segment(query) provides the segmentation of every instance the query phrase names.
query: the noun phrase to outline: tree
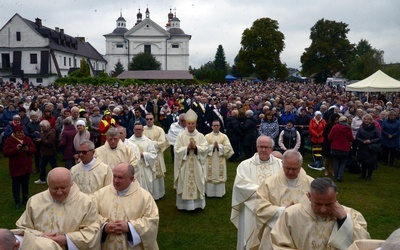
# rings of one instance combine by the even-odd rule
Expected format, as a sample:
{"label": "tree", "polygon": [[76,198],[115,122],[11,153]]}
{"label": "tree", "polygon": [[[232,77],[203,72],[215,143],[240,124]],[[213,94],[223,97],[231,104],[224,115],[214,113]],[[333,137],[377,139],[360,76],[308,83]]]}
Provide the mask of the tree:
{"label": "tree", "polygon": [[157,61],[155,57],[151,54],[142,52],[137,54],[133,57],[131,62],[129,63],[128,68],[130,70],[160,70],[161,66],[161,63]]}
{"label": "tree", "polygon": [[224,49],[223,49],[222,45],[219,45],[215,56],[214,64],[215,76],[216,76],[215,79],[211,79],[214,81],[224,81],[225,77],[227,73],[227,65],[225,57]]}
{"label": "tree", "polygon": [[369,76],[374,73],[381,68],[384,63],[383,55],[383,51],[375,49],[369,44],[367,40],[362,39],[355,48],[355,52],[353,60],[349,67],[349,71],[346,75],[347,78],[352,79],[363,79]]}
{"label": "tree", "polygon": [[349,31],[348,26],[346,23],[321,19],[311,28],[310,39],[312,40],[310,47],[306,48],[301,57],[302,69],[302,73],[306,75],[317,73],[317,77],[316,78],[317,82],[324,82],[328,76],[331,76],[338,72],[345,74],[352,59],[354,45],[350,43],[346,36]]}
{"label": "tree", "polygon": [[243,31],[241,41],[241,48],[237,56],[236,69],[243,75],[248,75],[255,73],[259,78],[264,79],[271,77],[277,77],[278,73],[280,75],[285,72],[285,65],[280,62],[280,55],[284,48],[284,37],[283,33],[279,31],[279,26],[278,22],[269,18],[261,18],[254,21],[252,27]]}
{"label": "tree", "polygon": [[112,72],[112,76],[115,77],[122,73],[124,70],[125,72],[125,70],[122,64],[119,61],[115,64],[114,71]]}
{"label": "tree", "polygon": [[71,73],[70,76],[73,76],[81,78],[84,77],[89,77],[90,75],[90,70],[89,65],[83,57],[80,62],[80,66],[79,70],[77,70]]}

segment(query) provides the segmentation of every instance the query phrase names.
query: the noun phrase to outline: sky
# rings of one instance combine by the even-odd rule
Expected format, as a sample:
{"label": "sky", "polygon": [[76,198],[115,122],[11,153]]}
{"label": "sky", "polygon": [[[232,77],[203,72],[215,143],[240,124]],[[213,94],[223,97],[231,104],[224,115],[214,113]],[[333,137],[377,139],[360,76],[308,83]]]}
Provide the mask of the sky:
{"label": "sky", "polygon": [[42,25],[52,28],[58,27],[64,30],[67,35],[85,37],[101,54],[105,54],[105,39],[103,35],[110,33],[116,28],[116,21],[120,14],[126,19],[128,30],[134,26],[139,7],[144,19],[146,7],[150,12],[150,18],[163,28],[167,22],[167,15],[171,9],[181,21],[180,26],[185,33],[191,35],[189,65],[196,68],[214,59],[218,46],[223,46],[227,63],[231,65],[240,48],[241,37],[244,30],[251,27],[255,20],[266,17],[276,20],[279,24],[279,29],[285,36],[285,47],[281,55],[281,61],[291,68],[301,69],[300,57],[311,43],[310,37],[310,29],[322,18],[333,21],[347,23],[349,29],[348,38],[351,43],[356,44],[362,39],[366,40],[375,48],[384,51],[384,63],[393,63],[400,62],[400,0],[254,0],[250,1],[236,0],[150,0],[146,1],[130,0],[52,0],[48,1],[38,0],[0,0],[0,27],[4,26],[12,17],[16,13],[27,19],[34,21],[36,17],[42,19]]}

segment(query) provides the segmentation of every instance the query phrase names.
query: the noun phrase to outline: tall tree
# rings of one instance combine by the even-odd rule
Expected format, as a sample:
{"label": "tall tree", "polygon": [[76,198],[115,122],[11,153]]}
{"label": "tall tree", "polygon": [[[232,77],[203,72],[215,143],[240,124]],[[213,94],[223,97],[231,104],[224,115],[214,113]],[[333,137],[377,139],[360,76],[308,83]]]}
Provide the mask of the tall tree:
{"label": "tall tree", "polygon": [[310,47],[306,48],[305,51],[301,57],[302,69],[302,73],[306,75],[317,73],[317,82],[323,82],[329,76],[331,76],[338,72],[346,73],[348,67],[351,62],[354,45],[350,43],[347,37],[347,33],[349,32],[348,25],[345,23],[321,19],[312,27],[310,35],[311,43]]}
{"label": "tall tree", "polygon": [[155,57],[151,54],[142,52],[137,54],[133,57],[131,62],[129,63],[128,68],[130,70],[160,70],[161,66],[161,63],[157,61]]}
{"label": "tall tree", "polygon": [[217,81],[224,81],[225,77],[227,73],[227,62],[226,62],[224,50],[222,45],[219,45],[216,53],[214,63],[215,75],[215,79],[212,80]]}
{"label": "tall tree", "polygon": [[89,65],[85,59],[83,57],[80,62],[80,66],[79,70],[77,70],[71,73],[70,76],[83,77],[89,77],[90,75],[90,70]]}
{"label": "tall tree", "polygon": [[119,61],[115,64],[114,69],[113,73],[112,71],[112,76],[116,77],[117,76],[123,72],[124,71],[125,71],[124,67]]}
{"label": "tall tree", "polygon": [[254,73],[261,79],[266,79],[270,77],[276,77],[286,73],[287,74],[286,66],[280,62],[280,55],[285,46],[283,33],[279,31],[279,26],[278,22],[269,18],[260,18],[253,22],[252,27],[244,30],[241,40],[241,48],[238,54],[238,60],[236,63],[236,69],[244,75],[248,75]]}
{"label": "tall tree", "polygon": [[352,79],[363,79],[369,76],[379,70],[384,62],[383,56],[384,52],[380,50],[375,49],[369,44],[367,40],[362,39],[355,48],[355,54],[352,63],[350,64],[348,73],[346,75],[347,78]]}

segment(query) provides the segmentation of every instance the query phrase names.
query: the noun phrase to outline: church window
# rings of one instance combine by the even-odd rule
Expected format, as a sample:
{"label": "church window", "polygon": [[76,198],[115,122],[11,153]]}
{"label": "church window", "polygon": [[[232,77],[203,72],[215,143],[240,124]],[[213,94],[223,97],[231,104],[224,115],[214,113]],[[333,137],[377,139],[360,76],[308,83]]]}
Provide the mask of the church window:
{"label": "church window", "polygon": [[17,31],[16,34],[16,39],[17,41],[21,41],[21,32]]}
{"label": "church window", "polygon": [[179,48],[179,44],[172,44],[172,48]]}
{"label": "church window", "polygon": [[144,45],[144,53],[150,53],[151,55],[151,45]]}
{"label": "church window", "polygon": [[123,44],[121,43],[117,43],[116,46],[116,48],[123,48]]}
{"label": "church window", "polygon": [[33,64],[37,64],[37,54],[30,54],[30,63]]}

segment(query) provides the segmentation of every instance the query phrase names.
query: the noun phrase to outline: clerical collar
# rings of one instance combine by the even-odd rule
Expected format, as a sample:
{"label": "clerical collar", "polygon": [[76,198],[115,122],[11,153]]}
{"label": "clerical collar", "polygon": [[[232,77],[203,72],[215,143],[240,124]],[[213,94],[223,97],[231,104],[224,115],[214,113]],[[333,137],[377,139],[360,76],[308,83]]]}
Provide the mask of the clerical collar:
{"label": "clerical collar", "polygon": [[270,155],[269,159],[265,161],[264,161],[260,159],[258,154],[257,153],[256,159],[257,159],[259,163],[263,164],[264,163],[272,163],[272,156]]}
{"label": "clerical collar", "polygon": [[128,186],[129,187],[122,191],[117,191],[118,196],[121,196],[119,197],[124,196],[125,196],[125,195],[128,191],[130,188],[132,184],[132,183]]}
{"label": "clerical collar", "polygon": [[86,170],[86,172],[90,170],[93,164],[96,159],[94,157],[89,163],[85,164],[82,162],[83,168],[85,172]]}

